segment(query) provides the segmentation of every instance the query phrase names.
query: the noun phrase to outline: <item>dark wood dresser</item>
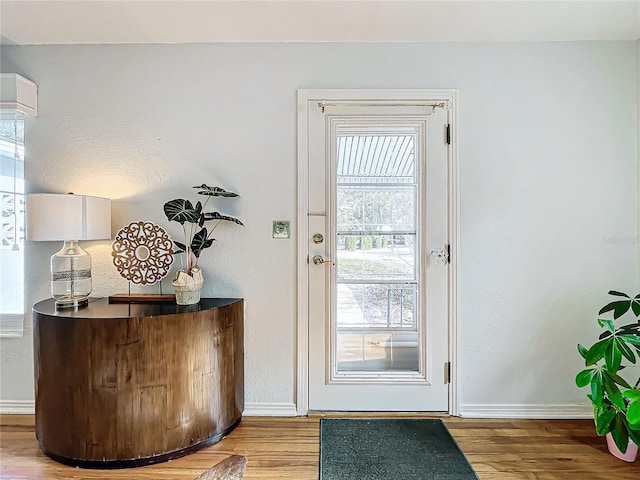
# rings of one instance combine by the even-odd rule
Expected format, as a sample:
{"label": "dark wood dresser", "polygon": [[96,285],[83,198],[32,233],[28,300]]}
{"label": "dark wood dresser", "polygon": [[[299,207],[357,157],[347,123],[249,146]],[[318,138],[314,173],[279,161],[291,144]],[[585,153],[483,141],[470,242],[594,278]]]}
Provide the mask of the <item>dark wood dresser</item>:
{"label": "dark wood dresser", "polygon": [[37,439],[44,453],[61,463],[86,468],[121,468],[145,465],[177,458],[219,441],[240,422],[244,406],[244,361],[243,338],[244,304],[242,299],[203,299],[197,305],[181,306],[172,303],[110,304],[107,299],[91,299],[85,308],[56,310],[53,298],[34,305],[35,418]]}

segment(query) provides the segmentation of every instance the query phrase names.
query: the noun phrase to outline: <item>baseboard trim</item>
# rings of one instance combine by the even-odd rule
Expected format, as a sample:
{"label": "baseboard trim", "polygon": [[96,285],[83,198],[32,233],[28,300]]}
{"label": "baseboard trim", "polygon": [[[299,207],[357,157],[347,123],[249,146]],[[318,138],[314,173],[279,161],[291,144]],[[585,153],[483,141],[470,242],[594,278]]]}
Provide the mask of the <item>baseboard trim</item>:
{"label": "baseboard trim", "polygon": [[297,416],[297,409],[295,404],[291,403],[246,403],[243,416],[272,416],[293,417]]}
{"label": "baseboard trim", "polygon": [[460,406],[460,416],[464,418],[512,418],[535,419],[593,419],[593,407],[589,404],[504,404],[500,405],[492,404],[469,404]]}
{"label": "baseboard trim", "polygon": [[[296,416],[297,412],[295,404],[283,403],[247,403],[242,416]],[[0,400],[0,414],[35,414],[35,402],[30,400]]]}
{"label": "baseboard trim", "polygon": [[[589,404],[582,404],[564,405],[560,404],[520,405],[508,404],[498,405],[476,404],[460,405],[460,416],[464,418],[512,418],[535,419],[593,419],[593,407]],[[242,416],[273,416],[292,417],[297,416],[296,405],[292,403],[247,403]],[[35,414],[35,402],[31,400],[0,400],[0,414]]]}
{"label": "baseboard trim", "polygon": [[[296,404],[291,403],[247,403],[242,416],[281,416],[286,417],[297,416]],[[0,400],[0,414],[35,414],[35,402],[31,400]]]}
{"label": "baseboard trim", "polygon": [[35,414],[35,401],[31,400],[0,400],[0,414],[20,414],[31,415]]}

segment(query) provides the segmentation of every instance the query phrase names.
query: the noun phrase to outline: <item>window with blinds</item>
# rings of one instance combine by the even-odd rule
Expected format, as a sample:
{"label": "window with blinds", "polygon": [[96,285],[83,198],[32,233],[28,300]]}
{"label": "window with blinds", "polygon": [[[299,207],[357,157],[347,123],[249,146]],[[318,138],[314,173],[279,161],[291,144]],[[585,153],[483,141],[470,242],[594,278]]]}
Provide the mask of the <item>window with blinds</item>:
{"label": "window with blinds", "polygon": [[0,198],[2,213],[2,221],[0,239],[0,330],[3,336],[21,336],[24,312],[24,256],[25,234],[25,197],[24,174],[24,120],[17,119],[7,120],[2,119],[0,123]]}

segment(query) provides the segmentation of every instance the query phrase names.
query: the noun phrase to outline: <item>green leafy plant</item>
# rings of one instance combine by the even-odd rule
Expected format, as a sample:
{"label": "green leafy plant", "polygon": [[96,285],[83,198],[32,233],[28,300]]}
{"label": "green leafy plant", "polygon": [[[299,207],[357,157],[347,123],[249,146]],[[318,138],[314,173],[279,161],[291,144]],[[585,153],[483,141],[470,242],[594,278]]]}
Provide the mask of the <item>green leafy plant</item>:
{"label": "green leafy plant", "polygon": [[[621,371],[627,369],[627,373],[633,368],[637,368],[636,363],[640,356],[640,293],[633,298],[622,292],[610,291],[609,294],[618,298],[603,307],[598,314],[613,314],[613,320],[598,318],[598,325],[604,329],[597,342],[588,348],[578,344],[578,351],[585,361],[586,368],[577,374],[575,381],[578,387],[590,387],[591,393],[587,395],[594,407],[594,419],[598,436],[610,433],[620,451],[625,454],[630,438],[636,445],[640,445],[640,377],[633,383],[628,381],[629,375],[620,375]],[[636,322],[617,327],[614,322],[629,312],[635,316]]]}
{"label": "green leafy plant", "polygon": [[[185,273],[192,275],[192,270],[198,266],[198,261],[203,250],[212,246],[215,239],[211,235],[221,222],[230,222],[240,225],[244,225],[241,221],[234,217],[224,215],[216,211],[208,212],[204,211],[211,197],[238,197],[238,194],[223,189],[202,184],[203,185],[191,187],[198,190],[197,194],[206,196],[204,204],[198,200],[195,206],[187,199],[175,199],[164,203],[164,212],[168,220],[177,222],[182,225],[184,234],[184,243],[173,241],[177,249],[174,253],[186,253],[186,260]],[[204,224],[208,222],[215,222],[212,228],[208,229]]]}

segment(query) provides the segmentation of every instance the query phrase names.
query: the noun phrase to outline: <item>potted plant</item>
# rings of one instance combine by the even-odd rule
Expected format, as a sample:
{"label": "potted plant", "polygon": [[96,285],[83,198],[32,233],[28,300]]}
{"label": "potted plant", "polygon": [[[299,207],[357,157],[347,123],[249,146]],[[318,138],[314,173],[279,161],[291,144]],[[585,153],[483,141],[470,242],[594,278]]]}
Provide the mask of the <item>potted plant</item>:
{"label": "potted plant", "polygon": [[[627,294],[611,290],[609,294],[617,298],[603,307],[598,314],[613,314],[613,320],[598,318],[598,324],[603,330],[597,342],[588,348],[578,344],[578,351],[585,361],[586,368],[577,374],[575,381],[578,387],[590,387],[591,393],[587,395],[594,407],[594,420],[597,434],[601,436],[606,435],[610,452],[617,457],[630,462],[634,462],[640,440],[640,375],[638,375],[636,363],[640,358],[640,294],[632,298]],[[616,327],[615,321],[629,313],[635,317],[636,322]]]}
{"label": "potted plant", "polygon": [[[181,305],[186,305],[198,303],[200,299],[200,292],[203,282],[202,272],[198,265],[199,258],[203,250],[212,246],[215,239],[211,235],[221,222],[230,222],[240,225],[244,225],[241,221],[234,217],[223,215],[218,211],[205,212],[206,205],[212,197],[238,197],[237,193],[231,192],[219,187],[213,187],[204,184],[192,187],[198,190],[198,194],[206,197],[204,203],[198,200],[195,206],[188,199],[175,199],[164,203],[164,212],[168,220],[177,222],[182,225],[184,236],[184,243],[176,241],[174,243],[177,249],[174,253],[185,253],[184,269],[179,270],[176,278],[173,283],[176,294],[176,302]],[[210,230],[204,225],[209,222],[215,222]]]}

